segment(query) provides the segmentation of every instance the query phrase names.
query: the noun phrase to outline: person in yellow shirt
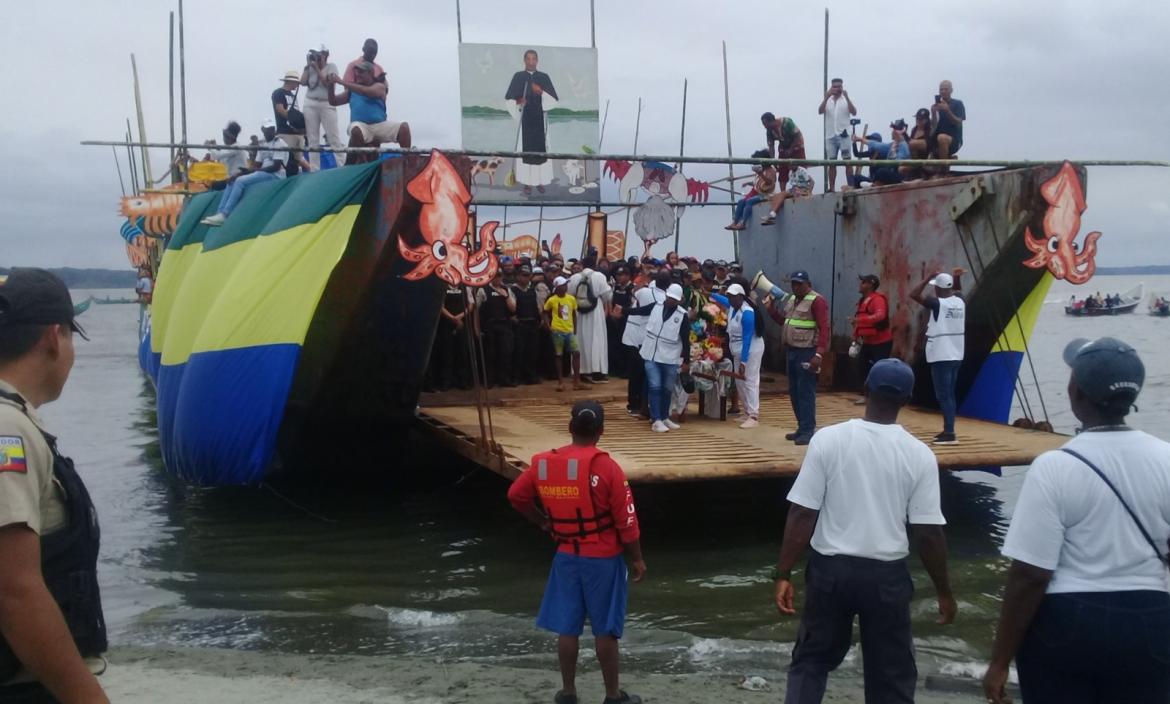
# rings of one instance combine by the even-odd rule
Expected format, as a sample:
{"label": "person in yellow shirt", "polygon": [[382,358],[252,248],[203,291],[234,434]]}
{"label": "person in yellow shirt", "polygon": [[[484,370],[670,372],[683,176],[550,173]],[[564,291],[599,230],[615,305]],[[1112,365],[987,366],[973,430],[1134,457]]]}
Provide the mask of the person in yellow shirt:
{"label": "person in yellow shirt", "polygon": [[577,299],[567,294],[568,279],[558,276],[554,281],[554,293],[544,303],[545,326],[551,329],[559,391],[564,391],[562,358],[566,350],[571,352],[574,389],[582,389],[586,387],[580,381],[580,356],[579,345],[575,334],[577,309]]}

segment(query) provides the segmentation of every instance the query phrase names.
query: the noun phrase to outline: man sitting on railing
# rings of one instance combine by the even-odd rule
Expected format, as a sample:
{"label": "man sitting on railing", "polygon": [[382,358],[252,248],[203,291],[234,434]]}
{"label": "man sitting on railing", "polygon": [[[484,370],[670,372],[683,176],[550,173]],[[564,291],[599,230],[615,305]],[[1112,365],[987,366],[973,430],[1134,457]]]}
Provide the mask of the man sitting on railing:
{"label": "man sitting on railing", "polygon": [[[411,135],[408,123],[388,121],[387,117],[386,100],[388,89],[385,73],[379,73],[376,65],[369,61],[362,61],[353,66],[354,80],[339,79],[335,76],[325,77],[330,87],[329,103],[335,106],[349,104],[351,119],[349,147],[375,147],[385,142],[396,142],[403,148],[411,147]],[[356,153],[348,155],[346,164],[369,162],[378,159],[375,154]],[[341,84],[346,89],[340,94],[333,93],[332,85]]]}
{"label": "man sitting on railing", "polygon": [[258,170],[231,178],[222,195],[217,213],[201,220],[201,224],[212,226],[221,226],[251,186],[273,180],[284,178],[285,145],[277,136],[277,128],[274,120],[268,119],[262,125],[264,140],[261,144],[256,159]]}

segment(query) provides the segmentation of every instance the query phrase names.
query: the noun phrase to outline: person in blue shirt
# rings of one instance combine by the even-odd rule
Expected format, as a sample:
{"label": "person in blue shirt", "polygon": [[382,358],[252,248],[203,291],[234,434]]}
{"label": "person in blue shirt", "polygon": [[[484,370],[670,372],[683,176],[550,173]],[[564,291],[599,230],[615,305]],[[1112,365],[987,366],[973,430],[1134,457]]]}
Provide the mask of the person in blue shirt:
{"label": "person in blue shirt", "polygon": [[759,426],[759,406],[760,370],[765,348],[762,319],[756,312],[742,285],[737,282],[729,285],[725,294],[711,293],[711,300],[728,311],[727,332],[736,375],[736,389],[743,411],[743,421],[740,426],[743,430]]}
{"label": "person in blue shirt", "polygon": [[[349,147],[370,147],[394,141],[404,148],[411,148],[411,135],[409,123],[388,121],[386,102],[388,87],[385,74],[379,72],[376,65],[368,61],[362,61],[353,66],[354,81],[350,81],[331,75],[325,77],[330,86],[329,103],[334,106],[349,104],[351,120]],[[376,160],[376,154],[352,153],[346,159],[347,164],[368,162]],[[346,89],[339,94],[332,93],[332,86],[341,84]]]}
{"label": "person in blue shirt", "polygon": [[[854,137],[855,141],[865,143],[871,151],[871,158],[878,159],[903,160],[910,158],[910,148],[906,136],[907,124],[902,118],[890,123],[891,133],[891,142],[885,143],[873,139],[876,133],[865,137]],[[887,185],[901,183],[903,179],[897,167],[889,166],[871,167],[871,174],[874,185]]]}

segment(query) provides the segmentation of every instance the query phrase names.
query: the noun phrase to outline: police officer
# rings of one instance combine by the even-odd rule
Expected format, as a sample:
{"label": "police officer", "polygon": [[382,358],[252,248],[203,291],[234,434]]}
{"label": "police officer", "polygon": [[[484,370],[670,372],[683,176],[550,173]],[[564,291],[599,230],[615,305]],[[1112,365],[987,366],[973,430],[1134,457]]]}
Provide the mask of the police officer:
{"label": "police officer", "polygon": [[786,348],[786,363],[790,397],[798,428],[784,437],[798,445],[807,445],[816,429],[816,392],[817,376],[831,339],[827,299],[813,290],[808,272],[797,271],[790,275],[792,293],[784,295],[780,301],[770,301],[767,311],[775,321],[782,326],[782,340]]}
{"label": "police officer", "polygon": [[462,286],[448,286],[445,296],[435,340],[435,348],[432,359],[431,381],[437,390],[445,391],[454,386],[461,389],[471,388],[468,340],[467,336],[474,309],[474,305],[469,293]]}
{"label": "police officer", "polygon": [[516,272],[516,282],[511,288],[516,304],[516,321],[514,332],[513,370],[519,382],[528,385],[539,383],[539,346],[542,317],[542,303],[537,286],[532,281],[532,273],[530,265],[521,265]]}
{"label": "police officer", "polygon": [[484,344],[484,356],[487,367],[486,374],[489,383],[496,386],[515,386],[513,375],[513,358],[514,339],[512,318],[517,308],[514,292],[504,284],[502,271],[498,270],[488,286],[477,291],[476,302],[479,313],[479,325],[478,332]]}
{"label": "police officer", "polygon": [[609,364],[612,374],[620,378],[627,378],[630,374],[628,359],[623,353],[624,349],[622,341],[628,315],[627,310],[634,306],[633,296],[635,287],[631,280],[631,271],[622,263],[614,268],[613,294],[612,305],[607,320],[607,337],[609,352]]}
{"label": "police officer", "polygon": [[58,453],[54,436],[45,431],[35,409],[59,397],[74,361],[73,332],[86,336],[74,320],[72,299],[63,281],[41,269],[15,269],[0,287],[0,702],[108,702],[94,674],[105,670],[101,655],[108,645],[96,573],[99,537],[96,514],[88,494],[71,461]]}

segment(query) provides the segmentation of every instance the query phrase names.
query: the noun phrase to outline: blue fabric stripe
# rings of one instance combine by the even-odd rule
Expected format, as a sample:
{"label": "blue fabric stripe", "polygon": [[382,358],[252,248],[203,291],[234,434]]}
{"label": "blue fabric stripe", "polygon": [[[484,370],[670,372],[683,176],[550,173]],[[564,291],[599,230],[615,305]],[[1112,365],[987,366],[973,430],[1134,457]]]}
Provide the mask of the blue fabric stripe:
{"label": "blue fabric stripe", "polygon": [[959,415],[983,419],[1000,423],[1008,423],[1015,391],[1015,384],[1023,359],[1023,353],[1014,351],[993,351],[984,361],[974,381],[958,409]]}
{"label": "blue fabric stripe", "polygon": [[184,364],[162,366],[158,372],[158,422],[162,454],[169,470],[186,481],[202,485],[245,485],[262,481],[273,459],[276,440],[301,348],[294,343],[195,353]]}

